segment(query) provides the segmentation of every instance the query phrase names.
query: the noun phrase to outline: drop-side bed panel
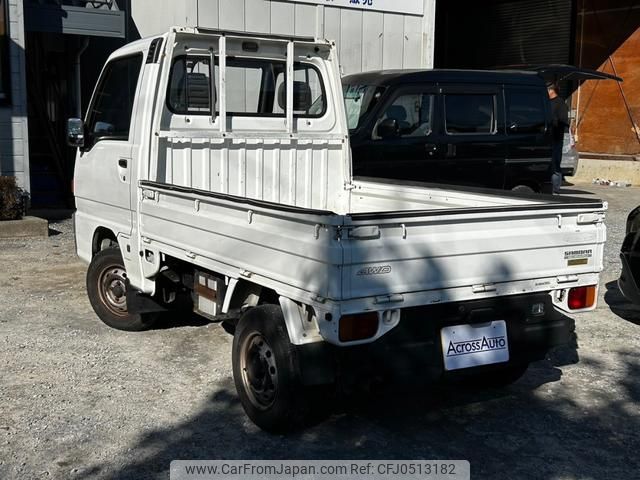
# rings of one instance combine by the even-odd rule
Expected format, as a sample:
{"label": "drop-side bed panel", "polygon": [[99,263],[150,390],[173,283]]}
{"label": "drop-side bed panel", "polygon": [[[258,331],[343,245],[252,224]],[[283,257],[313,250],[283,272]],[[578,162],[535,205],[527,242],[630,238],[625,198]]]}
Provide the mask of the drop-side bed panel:
{"label": "drop-side bed panel", "polygon": [[203,259],[215,262],[220,273],[236,278],[242,276],[279,291],[290,288],[316,296],[335,298],[340,297],[340,269],[343,259],[341,246],[335,234],[336,228],[343,218],[329,212],[308,210],[246,199],[235,199],[228,196],[168,185],[142,182],[142,200],[140,206],[140,234],[147,243],[160,251],[197,264],[204,264]]}

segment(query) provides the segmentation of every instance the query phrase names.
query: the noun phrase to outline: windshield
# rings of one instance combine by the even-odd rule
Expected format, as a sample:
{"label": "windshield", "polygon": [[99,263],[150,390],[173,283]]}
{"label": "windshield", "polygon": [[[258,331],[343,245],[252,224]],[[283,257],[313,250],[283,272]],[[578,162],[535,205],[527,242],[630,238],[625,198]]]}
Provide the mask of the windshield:
{"label": "windshield", "polygon": [[366,114],[372,110],[382,96],[384,88],[375,86],[365,85],[355,85],[345,84],[343,87],[345,104],[349,130],[353,130],[359,127]]}

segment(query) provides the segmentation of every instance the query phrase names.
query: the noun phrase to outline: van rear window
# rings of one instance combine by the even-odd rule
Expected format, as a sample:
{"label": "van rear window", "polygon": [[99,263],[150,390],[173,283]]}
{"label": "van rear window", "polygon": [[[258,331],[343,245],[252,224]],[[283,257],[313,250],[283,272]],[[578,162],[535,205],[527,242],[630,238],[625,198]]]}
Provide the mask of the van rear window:
{"label": "van rear window", "polygon": [[446,130],[448,134],[492,134],[496,132],[496,99],[495,95],[487,94],[447,94],[445,97],[445,112]]}
{"label": "van rear window", "polygon": [[507,117],[509,133],[539,133],[544,132],[546,127],[545,98],[539,91],[521,91],[509,90],[506,93],[507,109]]}

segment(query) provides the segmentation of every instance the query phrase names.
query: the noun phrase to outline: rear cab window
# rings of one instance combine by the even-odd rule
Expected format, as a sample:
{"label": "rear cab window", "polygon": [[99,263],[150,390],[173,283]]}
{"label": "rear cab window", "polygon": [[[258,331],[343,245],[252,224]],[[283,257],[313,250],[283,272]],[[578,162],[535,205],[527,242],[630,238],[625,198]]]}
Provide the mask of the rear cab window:
{"label": "rear cab window", "polygon": [[[227,68],[226,107],[228,116],[271,117],[286,117],[286,62],[277,60],[228,57],[226,61]],[[167,107],[173,114],[211,115],[211,79],[213,75],[215,85],[215,92],[219,92],[219,79],[220,75],[217,56],[212,73],[210,57],[196,56],[181,56],[174,59],[169,80],[169,87],[167,95]],[[319,118],[326,112],[327,104],[325,89],[320,73],[312,64],[296,63],[294,67],[294,116],[300,118]],[[219,113],[219,99],[215,98],[215,110]]]}

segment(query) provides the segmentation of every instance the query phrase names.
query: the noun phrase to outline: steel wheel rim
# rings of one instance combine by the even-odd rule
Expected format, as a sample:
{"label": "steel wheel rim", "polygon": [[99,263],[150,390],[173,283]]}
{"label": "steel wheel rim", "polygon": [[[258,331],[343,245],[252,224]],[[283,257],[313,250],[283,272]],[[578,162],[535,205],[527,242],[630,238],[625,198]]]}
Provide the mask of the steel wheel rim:
{"label": "steel wheel rim", "polygon": [[243,386],[253,406],[261,410],[266,410],[274,404],[278,392],[277,369],[274,352],[263,336],[257,332],[253,332],[244,339],[240,351],[240,366]]}
{"label": "steel wheel rim", "polygon": [[108,310],[115,315],[123,317],[127,315],[126,292],[126,271],[122,265],[111,265],[102,270],[98,280],[98,290],[101,301]]}

